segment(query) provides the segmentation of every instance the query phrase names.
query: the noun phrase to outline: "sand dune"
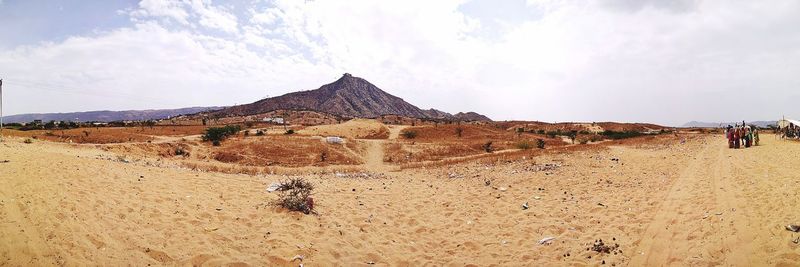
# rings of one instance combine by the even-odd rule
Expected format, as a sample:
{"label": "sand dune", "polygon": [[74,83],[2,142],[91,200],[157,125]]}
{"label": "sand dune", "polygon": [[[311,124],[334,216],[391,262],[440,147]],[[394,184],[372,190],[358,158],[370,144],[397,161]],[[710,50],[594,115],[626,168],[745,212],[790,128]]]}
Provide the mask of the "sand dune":
{"label": "sand dune", "polygon": [[[267,205],[277,197],[265,191],[266,185],[286,177],[235,175],[194,171],[179,168],[157,167],[156,159],[124,162],[117,155],[86,145],[72,145],[43,142],[23,144],[20,139],[11,139],[0,146],[0,173],[0,266],[174,265],[331,266],[417,266],[421,265],[478,266],[628,265],[797,265],[800,252],[792,241],[800,235],[782,229],[787,223],[800,223],[797,187],[800,177],[793,166],[799,165],[800,144],[764,138],[762,146],[743,150],[728,150],[722,137],[697,135],[682,144],[677,139],[663,144],[645,144],[496,161],[463,163],[444,167],[411,169],[363,178],[341,177],[327,173],[304,176],[317,185],[318,216],[290,213]],[[620,246],[608,254],[588,250],[597,239]],[[555,237],[550,245],[539,245],[539,239]],[[305,259],[292,261],[297,254]]]}

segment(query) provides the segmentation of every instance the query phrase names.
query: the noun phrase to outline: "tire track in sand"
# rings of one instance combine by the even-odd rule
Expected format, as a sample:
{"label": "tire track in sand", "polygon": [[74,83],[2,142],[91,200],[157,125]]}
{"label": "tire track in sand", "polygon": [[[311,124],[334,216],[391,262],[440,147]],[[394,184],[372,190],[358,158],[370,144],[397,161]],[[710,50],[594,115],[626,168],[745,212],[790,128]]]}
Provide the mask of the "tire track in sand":
{"label": "tire track in sand", "polygon": [[731,178],[731,164],[724,152],[727,147],[720,140],[709,138],[702,149],[694,157],[673,183],[667,196],[663,201],[652,222],[648,225],[642,238],[633,251],[630,266],[669,266],[677,264],[696,265],[751,265],[747,256],[751,255],[752,249],[750,242],[753,238],[749,231],[753,226],[750,222],[748,216],[740,206],[747,203],[741,200],[740,188]]}

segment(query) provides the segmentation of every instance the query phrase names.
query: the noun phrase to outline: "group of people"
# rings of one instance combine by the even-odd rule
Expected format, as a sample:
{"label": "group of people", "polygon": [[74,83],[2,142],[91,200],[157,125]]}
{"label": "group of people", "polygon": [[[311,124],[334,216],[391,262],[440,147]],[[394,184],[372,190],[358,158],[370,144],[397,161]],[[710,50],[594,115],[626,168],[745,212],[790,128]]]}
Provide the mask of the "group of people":
{"label": "group of people", "polygon": [[781,139],[785,139],[787,138],[792,139],[796,139],[800,138],[800,127],[797,126],[792,123],[791,122],[788,126],[781,128],[780,127],[776,130],[776,134],[780,136]]}
{"label": "group of people", "polygon": [[738,149],[744,147],[758,146],[759,142],[759,136],[758,127],[752,125],[748,125],[743,121],[741,125],[735,124],[734,126],[728,125],[726,129],[726,137],[728,140],[729,148],[733,148]]}

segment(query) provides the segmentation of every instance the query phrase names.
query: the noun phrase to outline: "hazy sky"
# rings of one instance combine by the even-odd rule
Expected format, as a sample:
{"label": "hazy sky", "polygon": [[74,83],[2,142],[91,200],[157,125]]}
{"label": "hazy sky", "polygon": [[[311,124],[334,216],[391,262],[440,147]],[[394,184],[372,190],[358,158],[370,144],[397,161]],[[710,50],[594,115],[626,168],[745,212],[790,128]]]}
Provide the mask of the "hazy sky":
{"label": "hazy sky", "polygon": [[628,0],[588,1],[481,0],[321,1],[281,0],[272,1],[60,0],[0,0],[0,77],[4,79],[5,114],[184,107],[241,104],[294,91],[313,89],[337,79],[346,71],[422,108],[435,108],[450,112],[477,111],[497,120],[515,119],[553,121],[635,121],[677,125],[691,120],[724,121],[777,119],[781,114],[800,119],[800,0],[770,1],[733,0],[715,1],[650,1]]}

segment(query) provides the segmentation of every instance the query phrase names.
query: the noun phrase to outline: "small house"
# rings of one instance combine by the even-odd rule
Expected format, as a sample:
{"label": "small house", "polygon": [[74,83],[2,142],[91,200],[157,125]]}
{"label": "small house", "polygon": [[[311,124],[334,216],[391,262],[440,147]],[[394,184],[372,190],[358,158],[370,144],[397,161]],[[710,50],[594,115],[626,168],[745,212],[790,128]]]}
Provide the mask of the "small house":
{"label": "small house", "polygon": [[345,141],[343,139],[337,136],[329,136],[331,137],[326,137],[326,142],[330,144],[341,144]]}

